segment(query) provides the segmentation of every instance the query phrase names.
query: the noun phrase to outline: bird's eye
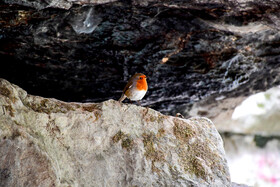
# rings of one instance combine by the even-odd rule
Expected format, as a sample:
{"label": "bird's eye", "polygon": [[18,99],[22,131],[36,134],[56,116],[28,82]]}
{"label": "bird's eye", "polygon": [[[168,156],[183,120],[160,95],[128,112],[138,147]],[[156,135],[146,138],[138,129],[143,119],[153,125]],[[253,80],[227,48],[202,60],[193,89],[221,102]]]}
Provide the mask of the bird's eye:
{"label": "bird's eye", "polygon": [[140,80],[144,79],[142,78],[144,77],[140,77]]}

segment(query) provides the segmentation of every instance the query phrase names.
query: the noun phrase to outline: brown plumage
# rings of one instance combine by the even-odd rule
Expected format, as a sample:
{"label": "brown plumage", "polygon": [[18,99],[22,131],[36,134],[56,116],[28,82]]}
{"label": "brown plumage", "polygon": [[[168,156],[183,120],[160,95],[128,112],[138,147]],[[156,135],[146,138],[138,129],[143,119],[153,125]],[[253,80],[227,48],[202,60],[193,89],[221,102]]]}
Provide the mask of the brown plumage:
{"label": "brown plumage", "polygon": [[148,89],[148,85],[146,80],[146,76],[144,74],[140,73],[137,73],[131,77],[128,82],[123,91],[122,95],[119,100],[119,102],[121,102],[126,98],[127,98],[133,101],[138,101],[142,99],[145,95]]}

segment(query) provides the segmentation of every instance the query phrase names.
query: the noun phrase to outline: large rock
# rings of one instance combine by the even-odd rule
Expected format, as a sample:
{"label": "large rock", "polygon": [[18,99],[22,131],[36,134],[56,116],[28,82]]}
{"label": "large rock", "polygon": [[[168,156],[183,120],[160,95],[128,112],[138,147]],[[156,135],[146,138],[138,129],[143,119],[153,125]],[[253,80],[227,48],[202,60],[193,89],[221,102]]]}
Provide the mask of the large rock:
{"label": "large rock", "polygon": [[[264,90],[280,83],[279,42],[280,38],[279,29],[280,22],[279,1],[249,1],[239,0],[233,1],[183,0],[169,1],[165,0],[125,1],[119,1],[96,5],[97,2],[108,2],[104,1],[88,0],[84,6],[77,5],[67,9],[50,8],[50,2],[71,3],[85,2],[82,0],[66,0],[62,1],[52,0],[6,0],[7,4],[0,0],[0,58],[2,63],[0,71],[0,76],[20,86],[32,94],[47,97],[52,97],[66,101],[89,102],[100,102],[111,98],[118,99],[127,80],[137,71],[148,75],[149,90],[143,104],[166,114],[175,114],[179,112],[184,115],[192,104],[210,95],[241,96]],[[39,10],[27,6],[24,2],[38,3],[44,8]],[[14,5],[17,1],[22,5]]]}
{"label": "large rock", "polygon": [[132,105],[120,104],[114,100],[110,100],[100,103],[67,103],[58,100],[29,95],[23,90],[5,80],[0,79],[0,186],[62,186],[230,186],[230,178],[224,151],[222,139],[211,121],[206,118],[198,118],[184,119],[164,115],[152,109]]}

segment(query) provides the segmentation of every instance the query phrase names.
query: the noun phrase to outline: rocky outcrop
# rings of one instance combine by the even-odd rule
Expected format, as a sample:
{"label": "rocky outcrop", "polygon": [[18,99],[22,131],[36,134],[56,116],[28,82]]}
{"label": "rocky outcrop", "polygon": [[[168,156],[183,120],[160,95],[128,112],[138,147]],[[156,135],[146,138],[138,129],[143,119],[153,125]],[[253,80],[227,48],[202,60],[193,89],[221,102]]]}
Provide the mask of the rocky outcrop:
{"label": "rocky outcrop", "polygon": [[185,119],[164,115],[152,109],[133,105],[121,104],[113,100],[109,100],[101,103],[67,103],[58,100],[29,95],[22,89],[1,78],[0,86],[0,186],[59,186],[230,186],[230,178],[224,151],[222,139],[211,121],[206,118],[195,118]]}

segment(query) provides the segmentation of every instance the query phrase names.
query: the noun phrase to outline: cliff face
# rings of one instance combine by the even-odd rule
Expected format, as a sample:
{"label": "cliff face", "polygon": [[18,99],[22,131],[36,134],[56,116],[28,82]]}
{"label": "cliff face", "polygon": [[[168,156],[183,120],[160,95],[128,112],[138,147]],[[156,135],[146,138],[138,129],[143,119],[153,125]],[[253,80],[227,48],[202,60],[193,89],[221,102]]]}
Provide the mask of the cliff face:
{"label": "cliff face", "polygon": [[23,90],[1,78],[0,86],[0,186],[62,186],[191,186],[230,186],[230,178],[221,138],[211,121],[206,118],[196,118],[184,119],[164,115],[152,109],[134,105],[120,104],[114,100],[110,100],[100,103],[67,103],[58,100],[29,95]]}
{"label": "cliff face", "polygon": [[187,115],[192,104],[211,95],[209,102],[216,102],[215,98],[242,96],[267,89],[280,83],[279,62],[279,27],[280,23],[279,0],[271,1],[265,1],[237,0],[233,1],[183,0],[169,1],[165,0],[127,1],[117,1],[106,3],[110,1],[87,0],[83,7],[84,0],[66,0],[62,1],[52,0],[5,0],[0,2],[0,55],[1,63],[0,76],[20,86],[32,94],[47,97],[52,97],[66,101],[93,102],[100,102],[111,98],[118,99],[127,80],[137,71],[148,75],[149,90],[143,104],[166,114],[174,114],[178,112]]}

